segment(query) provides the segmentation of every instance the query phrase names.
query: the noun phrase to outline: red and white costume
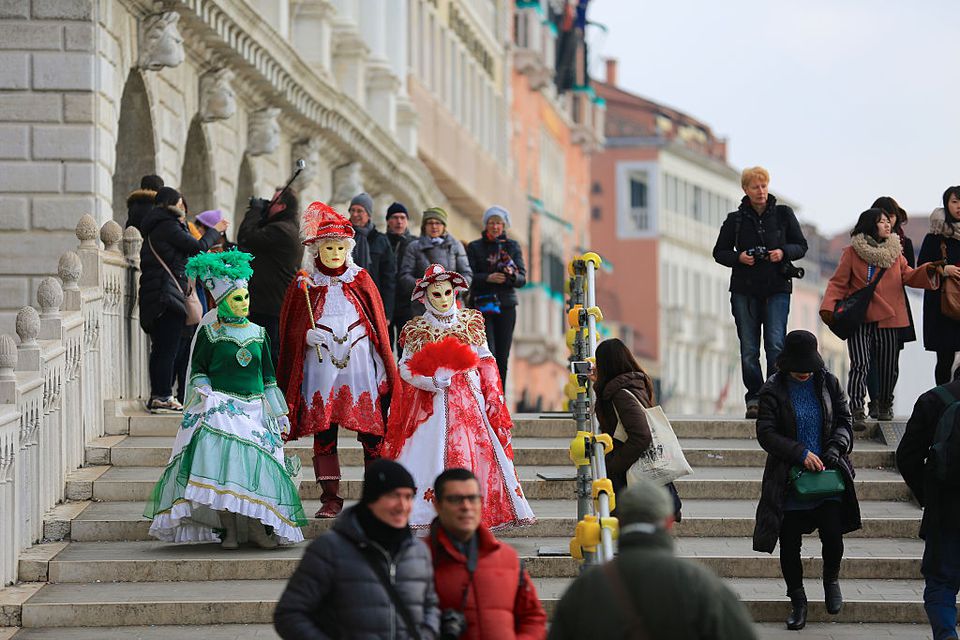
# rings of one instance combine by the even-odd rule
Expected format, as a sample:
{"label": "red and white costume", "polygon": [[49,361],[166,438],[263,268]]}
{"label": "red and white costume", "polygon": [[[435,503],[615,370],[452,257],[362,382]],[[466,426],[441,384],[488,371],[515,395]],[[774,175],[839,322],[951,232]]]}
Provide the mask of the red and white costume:
{"label": "red and white costume", "polygon": [[[393,458],[406,467],[418,486],[409,524],[415,528],[427,527],[435,516],[433,482],[444,469],[458,466],[471,470],[479,480],[483,497],[482,523],[491,528],[533,523],[535,517],[524,495],[513,462],[513,453],[510,445],[512,422],[505,404],[496,362],[487,346],[482,314],[472,309],[459,309],[454,305],[448,312],[440,312],[426,301],[426,312],[406,323],[402,330],[399,342],[402,349],[399,370],[402,382],[393,397],[383,457]],[[445,271],[441,265],[431,265],[415,288],[413,300],[422,299],[428,285],[439,280],[450,280],[455,288],[466,288],[461,274]],[[461,352],[465,348],[471,351],[472,361],[466,364]]]}
{"label": "red and white costume", "polygon": [[[396,372],[382,300],[372,278],[349,257],[354,231],[349,222],[324,203],[315,202],[304,212],[301,229],[304,244],[309,246],[329,238],[342,239],[348,244],[346,262],[338,268],[329,268],[316,258],[310,271],[302,271],[288,287],[281,312],[280,325],[280,353],[277,377],[288,403],[291,428],[288,440],[314,435],[314,468],[317,479],[323,488],[321,513],[327,518],[337,514],[343,501],[338,495],[340,470],[336,447],[338,426],[355,431],[363,446],[366,462],[379,456],[385,424],[380,399],[394,387]],[[306,342],[307,331],[317,329],[321,336],[318,344],[312,346]]]}

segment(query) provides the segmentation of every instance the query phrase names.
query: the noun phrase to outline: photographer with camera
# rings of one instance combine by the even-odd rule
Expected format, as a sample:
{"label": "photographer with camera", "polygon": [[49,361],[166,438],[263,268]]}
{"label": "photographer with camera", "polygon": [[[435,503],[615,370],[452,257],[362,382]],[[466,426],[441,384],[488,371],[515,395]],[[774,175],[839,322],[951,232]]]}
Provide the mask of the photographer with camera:
{"label": "photographer with camera", "polygon": [[433,557],[435,584],[441,612],[441,632],[439,637],[443,640],[468,639],[478,640],[541,639],[546,637],[546,615],[530,578],[512,547],[499,541],[489,529],[481,524],[481,509],[482,499],[480,483],[471,471],[461,468],[451,468],[442,472],[434,482],[434,504],[437,514],[426,540]]}
{"label": "photographer with camera", "polygon": [[278,187],[271,201],[253,197],[238,231],[237,241],[241,250],[251,253],[255,258],[252,264],[254,273],[248,285],[251,296],[250,320],[266,329],[270,340],[272,355],[275,367],[278,359],[280,343],[279,334],[279,318],[285,292],[301,264],[303,253],[303,246],[300,241],[298,197],[295,191],[288,186]]}
{"label": "photographer with camera", "polygon": [[[721,228],[713,252],[715,262],[733,269],[730,280],[731,306],[738,333],[743,381],[746,388],[746,419],[756,419],[758,411],[758,393],[766,378],[775,372],[775,362],[781,351],[786,332],[793,278],[803,278],[803,271],[791,263],[804,257],[808,247],[795,214],[789,206],[777,204],[775,197],[768,193],[769,173],[761,166],[744,169],[741,176],[741,185],[745,195],[738,209],[728,215]],[[760,339],[762,331],[767,368],[765,378],[760,363]]]}

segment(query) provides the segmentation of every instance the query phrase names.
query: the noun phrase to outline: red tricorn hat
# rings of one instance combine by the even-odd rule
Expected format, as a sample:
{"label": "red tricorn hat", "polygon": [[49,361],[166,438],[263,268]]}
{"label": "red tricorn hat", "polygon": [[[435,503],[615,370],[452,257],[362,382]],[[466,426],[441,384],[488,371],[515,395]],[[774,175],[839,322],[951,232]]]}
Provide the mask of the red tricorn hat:
{"label": "red tricorn hat", "polygon": [[441,264],[432,264],[426,270],[423,277],[417,280],[411,298],[414,301],[419,301],[423,299],[428,286],[437,282],[448,281],[452,284],[455,293],[459,290],[466,290],[469,286],[464,276],[454,271],[447,271]]}
{"label": "red tricorn hat", "polygon": [[320,201],[316,201],[309,205],[302,215],[301,222],[301,241],[306,246],[324,238],[344,238],[353,239],[355,232],[350,222],[328,205]]}

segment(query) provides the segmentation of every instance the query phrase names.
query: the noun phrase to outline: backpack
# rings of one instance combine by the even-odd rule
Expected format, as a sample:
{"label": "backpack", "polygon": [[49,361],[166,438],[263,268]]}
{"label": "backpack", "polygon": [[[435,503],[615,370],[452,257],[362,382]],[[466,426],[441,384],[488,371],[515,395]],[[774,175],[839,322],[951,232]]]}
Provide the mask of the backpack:
{"label": "backpack", "polygon": [[929,450],[927,458],[927,466],[938,483],[949,486],[960,486],[960,397],[947,390],[945,386],[938,386],[933,391],[946,405],[936,425],[934,438]]}

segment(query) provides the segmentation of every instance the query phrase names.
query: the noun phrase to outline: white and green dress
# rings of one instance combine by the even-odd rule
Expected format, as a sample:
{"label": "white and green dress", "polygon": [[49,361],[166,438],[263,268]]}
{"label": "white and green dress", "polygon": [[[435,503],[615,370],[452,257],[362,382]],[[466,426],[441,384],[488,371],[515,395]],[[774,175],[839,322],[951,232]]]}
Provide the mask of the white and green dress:
{"label": "white and green dress", "polygon": [[284,457],[281,423],[286,421],[287,408],[283,395],[277,388],[268,339],[263,328],[253,323],[231,324],[219,321],[198,326],[182,423],[176,438],[171,457],[147,504],[144,515],[153,520],[149,533],[160,540],[172,542],[219,541],[219,511],[226,511],[258,520],[273,529],[280,543],[295,543],[303,540],[301,529],[307,523],[294,479],[299,473],[299,459]]}

